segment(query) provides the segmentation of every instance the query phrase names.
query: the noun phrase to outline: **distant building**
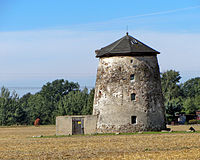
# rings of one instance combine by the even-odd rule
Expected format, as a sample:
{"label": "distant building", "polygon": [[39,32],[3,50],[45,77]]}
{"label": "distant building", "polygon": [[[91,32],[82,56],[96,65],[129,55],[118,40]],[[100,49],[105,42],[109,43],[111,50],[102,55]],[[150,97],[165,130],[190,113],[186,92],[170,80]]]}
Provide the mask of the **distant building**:
{"label": "distant building", "polygon": [[178,117],[178,124],[185,124],[186,120],[186,115],[184,114],[180,115]]}
{"label": "distant building", "polygon": [[165,119],[165,110],[163,102],[163,97],[161,87],[159,67],[158,65],[157,56],[159,52],[153,49],[131,36],[127,33],[124,37],[105,47],[95,51],[96,53],[96,57],[99,58],[99,64],[97,72],[96,84],[93,111],[93,115],[97,115],[97,133],[122,132],[149,131],[158,131],[166,128]]}
{"label": "distant building", "polygon": [[197,120],[200,120],[200,111],[196,111]]}

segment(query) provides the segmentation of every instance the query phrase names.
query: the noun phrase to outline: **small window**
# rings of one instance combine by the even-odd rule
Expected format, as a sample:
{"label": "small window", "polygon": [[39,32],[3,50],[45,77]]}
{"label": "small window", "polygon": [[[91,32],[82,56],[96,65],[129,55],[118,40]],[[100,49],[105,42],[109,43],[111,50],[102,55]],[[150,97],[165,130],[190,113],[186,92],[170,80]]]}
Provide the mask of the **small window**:
{"label": "small window", "polygon": [[136,119],[138,118],[135,116],[131,116],[131,124],[136,124]]}
{"label": "small window", "polygon": [[136,95],[137,94],[133,93],[131,95],[131,101],[135,101]]}
{"label": "small window", "polygon": [[133,74],[130,75],[130,80],[133,81],[135,77],[135,75]]}

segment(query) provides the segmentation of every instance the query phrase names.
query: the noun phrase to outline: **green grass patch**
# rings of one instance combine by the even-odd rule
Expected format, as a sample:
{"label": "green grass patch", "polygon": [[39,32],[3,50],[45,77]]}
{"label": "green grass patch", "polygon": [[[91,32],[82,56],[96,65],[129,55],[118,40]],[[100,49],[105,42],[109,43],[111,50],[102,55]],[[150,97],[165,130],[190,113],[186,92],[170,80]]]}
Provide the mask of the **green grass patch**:
{"label": "green grass patch", "polygon": [[180,131],[166,132],[153,131],[149,132],[140,132],[124,133],[118,133],[120,134],[112,133],[102,133],[90,134],[92,135],[88,134],[72,135],[55,135],[45,136],[43,135],[30,137],[33,138],[56,138],[71,137],[90,136],[111,136],[126,135],[140,135],[145,134],[143,135],[150,134],[148,135],[155,134],[181,134],[179,133],[184,134],[199,133],[200,133],[200,131],[192,132]]}
{"label": "green grass patch", "polygon": [[169,134],[184,133],[200,133],[200,131],[193,132],[181,131],[166,132],[154,131],[148,131],[146,132],[139,132],[125,133],[121,133],[117,134],[113,133],[101,133],[93,134],[94,136],[109,135],[117,135],[115,136],[120,135],[134,135],[139,134],[137,135],[144,134]]}

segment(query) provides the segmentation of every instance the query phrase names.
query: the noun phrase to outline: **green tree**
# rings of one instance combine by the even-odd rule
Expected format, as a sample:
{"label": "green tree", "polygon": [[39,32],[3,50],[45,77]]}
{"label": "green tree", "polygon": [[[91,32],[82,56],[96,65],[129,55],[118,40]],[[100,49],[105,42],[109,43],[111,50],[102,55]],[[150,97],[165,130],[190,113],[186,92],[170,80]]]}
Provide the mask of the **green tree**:
{"label": "green tree", "polygon": [[88,114],[92,114],[92,110],[94,95],[94,88],[88,93],[87,87],[82,90],[79,89],[79,83],[69,82],[66,80],[60,79],[62,80],[56,80],[50,83],[50,81],[42,87],[41,91],[33,95],[29,93],[26,94],[20,98],[18,96],[14,91],[11,95],[9,90],[3,87],[1,90],[0,99],[0,125],[26,124],[32,125],[37,117],[41,119],[41,124],[54,124],[56,116],[63,115],[75,115]]}
{"label": "green tree", "polygon": [[30,108],[28,104],[29,98],[32,96],[31,93],[28,93],[24,95],[19,99],[19,107],[16,111],[15,114],[18,120],[17,121],[18,124],[32,124],[32,121],[30,119]]}
{"label": "green tree", "polygon": [[14,93],[13,91],[12,95],[9,90],[4,87],[1,88],[0,101],[0,125],[11,125],[15,124],[16,119],[15,118],[14,114],[18,106],[18,100],[19,100],[18,96],[15,91]]}
{"label": "green tree", "polygon": [[161,78],[162,90],[164,98],[164,102],[166,110],[167,116],[168,117],[172,117],[172,121],[174,119],[175,115],[177,112],[181,112],[182,108],[182,102],[183,104],[182,95],[183,95],[179,82],[181,78],[179,72],[173,70],[169,70],[161,74]]}
{"label": "green tree", "polygon": [[197,78],[193,78],[187,81],[181,86],[182,88],[184,97],[186,98],[190,97],[190,98],[200,95],[200,77],[195,77]]}
{"label": "green tree", "polygon": [[58,114],[58,104],[59,102],[62,98],[63,97],[73,91],[75,91],[79,90],[79,85],[78,83],[70,82],[66,81],[68,80],[59,79],[61,80],[56,80],[51,83],[49,82],[45,85],[43,86],[41,91],[39,93],[43,98],[43,102],[46,110],[47,116],[49,120],[49,124],[53,124],[55,123],[55,119]]}
{"label": "green tree", "polygon": [[51,83],[49,82],[45,85],[43,86],[41,92],[40,90],[40,94],[44,97],[49,101],[53,102],[57,102],[61,99],[60,98],[72,91],[79,90],[79,85],[78,83],[70,82],[66,81],[68,80],[61,79],[60,80],[56,80]]}
{"label": "green tree", "polygon": [[189,98],[191,97],[189,97],[184,100],[183,107],[183,112],[185,112],[187,114],[195,114],[197,110],[200,110],[200,95],[198,95],[194,97]]}
{"label": "green tree", "polygon": [[82,114],[87,115],[91,115],[93,110],[93,106],[94,98],[95,89],[93,89],[95,88],[91,89],[87,99],[87,104],[83,107]]}
{"label": "green tree", "polygon": [[200,77],[195,77],[197,78],[193,78],[187,81],[181,85],[181,86],[183,93],[184,100],[183,107],[183,111],[188,114],[195,114],[196,111],[200,109]]}
{"label": "green tree", "polygon": [[36,95],[31,95],[28,100],[28,108],[29,108],[28,110],[29,124],[33,124],[36,118],[40,118],[41,120],[41,124],[50,124],[49,112],[50,112],[46,106],[44,102],[44,98],[38,93],[34,94]]}
{"label": "green tree", "polygon": [[197,108],[197,110],[200,110],[200,95],[196,95],[198,96],[195,96],[194,102]]}
{"label": "green tree", "polygon": [[86,90],[82,91],[73,91],[71,92],[67,95],[63,97],[62,102],[63,103],[59,103],[63,105],[64,106],[59,106],[60,110],[62,108],[63,113],[66,113],[68,115],[81,115],[82,113],[83,108],[87,105],[87,98],[88,94],[87,96]]}
{"label": "green tree", "polygon": [[172,70],[168,70],[170,71],[167,71],[163,73],[161,73],[161,79],[162,91],[165,99],[169,99],[176,98],[180,96],[182,96],[182,92],[179,84],[181,77],[179,73],[179,72]]}
{"label": "green tree", "polygon": [[195,104],[194,98],[189,98],[185,99],[185,100],[183,104],[183,111],[187,114],[195,114],[198,108],[197,107]]}
{"label": "green tree", "polygon": [[173,98],[169,100],[166,100],[164,104],[166,109],[167,117],[168,115],[173,117],[174,118],[176,113],[180,113],[182,111],[183,101],[182,103],[182,98],[181,97],[177,98]]}
{"label": "green tree", "polygon": [[14,124],[21,124],[19,125],[27,124],[26,119],[27,119],[27,115],[25,110],[24,109],[21,105],[18,105],[14,113],[14,116],[15,120]]}
{"label": "green tree", "polygon": [[58,114],[61,115],[85,115],[92,114],[93,101],[94,97],[94,89],[91,90],[89,94],[88,95],[88,90],[89,89],[85,88],[81,91],[73,91],[71,92],[67,95],[63,97],[61,101],[59,101],[58,108]]}

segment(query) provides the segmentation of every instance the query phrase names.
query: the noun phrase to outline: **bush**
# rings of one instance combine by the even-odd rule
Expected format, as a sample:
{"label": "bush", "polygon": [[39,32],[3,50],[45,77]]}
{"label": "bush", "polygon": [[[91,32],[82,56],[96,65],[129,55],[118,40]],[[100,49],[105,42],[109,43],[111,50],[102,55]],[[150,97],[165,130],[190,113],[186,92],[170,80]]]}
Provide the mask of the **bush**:
{"label": "bush", "polygon": [[189,124],[200,124],[200,120],[194,119],[190,120],[189,119]]}

